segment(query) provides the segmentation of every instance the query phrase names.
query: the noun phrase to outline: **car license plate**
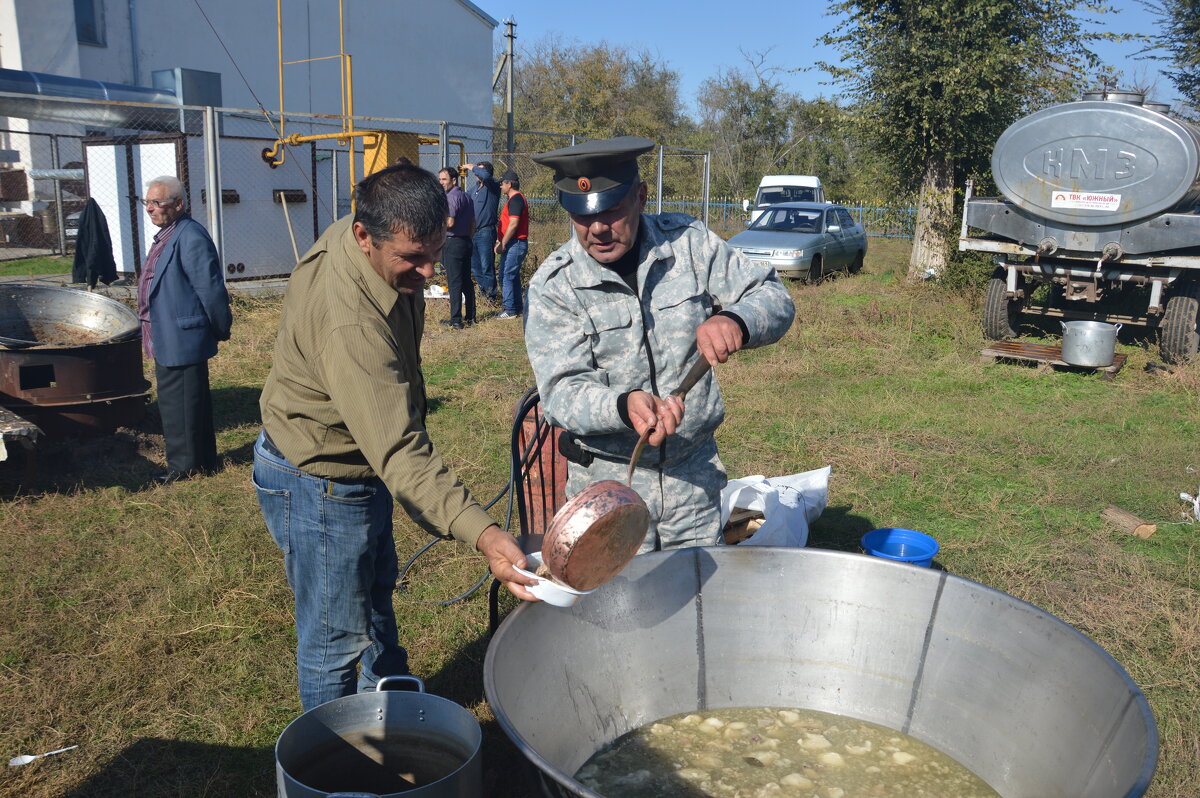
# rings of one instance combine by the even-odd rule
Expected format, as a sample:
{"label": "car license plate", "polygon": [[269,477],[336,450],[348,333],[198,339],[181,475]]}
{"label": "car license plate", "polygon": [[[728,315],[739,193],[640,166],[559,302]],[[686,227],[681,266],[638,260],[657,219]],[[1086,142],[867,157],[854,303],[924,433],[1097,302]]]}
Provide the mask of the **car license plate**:
{"label": "car license plate", "polygon": [[768,261],[759,259],[755,259],[752,261],[755,265],[767,268],[771,268],[772,264]]}

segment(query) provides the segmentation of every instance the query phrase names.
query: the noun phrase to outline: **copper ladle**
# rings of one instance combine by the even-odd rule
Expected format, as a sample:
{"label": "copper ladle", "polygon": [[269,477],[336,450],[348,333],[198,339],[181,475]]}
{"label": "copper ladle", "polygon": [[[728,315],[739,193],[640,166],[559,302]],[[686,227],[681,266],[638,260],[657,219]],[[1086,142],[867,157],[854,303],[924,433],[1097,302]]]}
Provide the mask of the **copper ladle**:
{"label": "copper ladle", "polygon": [[[632,478],[640,455],[653,428],[649,428],[640,436],[632,455],[626,485],[614,480],[603,480],[589,485],[565,503],[556,513],[543,539],[542,559],[555,579],[576,590],[592,590],[605,583],[623,569],[637,552],[648,529],[649,511],[642,497],[631,488]],[[711,366],[701,354],[680,386],[668,395],[683,398]]]}

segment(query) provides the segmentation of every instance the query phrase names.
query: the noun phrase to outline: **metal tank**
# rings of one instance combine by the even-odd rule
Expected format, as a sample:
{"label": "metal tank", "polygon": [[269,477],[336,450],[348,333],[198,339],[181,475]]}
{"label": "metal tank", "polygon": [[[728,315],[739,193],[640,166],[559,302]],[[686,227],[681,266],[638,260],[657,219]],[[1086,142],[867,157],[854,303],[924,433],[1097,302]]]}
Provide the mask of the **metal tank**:
{"label": "metal tank", "polygon": [[[977,197],[968,182],[958,249],[995,254],[997,267],[986,287],[981,320],[985,335],[994,340],[1017,338],[1022,334],[1022,317],[1092,321],[1144,327],[1157,333],[1160,355],[1170,363],[1183,363],[1200,352],[1200,126],[1170,116],[1164,103],[1145,102],[1141,93],[1111,90],[1085,94],[1082,100],[1042,109],[1014,123],[996,140],[991,170],[1003,197]],[[1051,286],[1039,305],[1030,304],[1040,284]]]}
{"label": "metal tank", "polygon": [[1027,116],[1010,126],[998,139],[993,150],[992,169],[998,189],[1016,206],[1049,221],[1090,227],[1130,224],[1170,210],[1190,210],[1200,197],[1200,128],[1141,105],[1141,94],[1125,93],[1102,100],[1086,100],[1051,107]]}
{"label": "metal tank", "polygon": [[570,608],[523,603],[502,623],[490,643],[483,668],[487,701],[503,729],[539,770],[546,795],[600,797],[571,777],[592,754],[629,730],[677,713],[746,706],[803,707],[883,724],[931,744],[975,772],[1005,798],[1138,798],[1149,786],[1159,753],[1156,726],[1146,699],[1121,666],[1098,645],[1052,615],[1000,591],[942,572],[860,555],[822,550],[730,547],[664,551],[636,557],[619,576]]}

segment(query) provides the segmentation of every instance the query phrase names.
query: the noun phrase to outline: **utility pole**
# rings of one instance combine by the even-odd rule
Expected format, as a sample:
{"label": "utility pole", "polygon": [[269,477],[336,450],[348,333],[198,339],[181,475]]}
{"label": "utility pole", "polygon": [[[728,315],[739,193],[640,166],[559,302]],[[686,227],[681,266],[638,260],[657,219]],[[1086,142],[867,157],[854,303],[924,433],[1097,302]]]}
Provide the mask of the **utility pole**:
{"label": "utility pole", "polygon": [[510,18],[504,21],[506,28],[505,37],[508,41],[506,51],[502,56],[493,78],[492,88],[496,91],[503,70],[506,74],[506,96],[505,100],[507,135],[507,153],[512,154],[515,150],[514,109],[513,96],[513,73],[515,30],[516,24],[515,19]]}

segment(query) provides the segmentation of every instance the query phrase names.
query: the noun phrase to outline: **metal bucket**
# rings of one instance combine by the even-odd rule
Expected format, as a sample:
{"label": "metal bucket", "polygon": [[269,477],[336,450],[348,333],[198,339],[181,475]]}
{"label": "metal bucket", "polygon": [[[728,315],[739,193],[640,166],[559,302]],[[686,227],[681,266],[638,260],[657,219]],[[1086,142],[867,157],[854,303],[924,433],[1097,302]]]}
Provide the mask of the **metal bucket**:
{"label": "metal bucket", "polygon": [[1158,756],[1157,728],[1145,697],[1117,662],[1090,639],[1046,612],[1006,594],[941,571],[913,567],[870,556],[818,550],[729,546],[686,549],[637,556],[620,575],[569,609],[523,603],[497,629],[484,660],[484,684],[489,703],[503,730],[540,770],[546,795],[599,797],[571,777],[593,753],[629,730],[677,713],[742,706],[795,706],[850,716],[899,730],[938,748],[978,774],[1005,798],[1042,798],[1085,795],[1091,798],[1138,798],[1149,786]]}
{"label": "metal bucket", "polygon": [[1062,360],[1072,365],[1097,368],[1110,366],[1115,358],[1115,344],[1121,325],[1114,325],[1096,321],[1073,321],[1061,323],[1063,328],[1062,349]]}
{"label": "metal bucket", "polygon": [[[481,730],[473,715],[457,703],[424,692],[423,682],[416,677],[402,676],[381,679],[376,692],[362,693],[330,701],[301,715],[284,730],[275,746],[278,798],[373,798],[478,798],[482,791]],[[403,685],[415,686],[418,692],[407,692]]]}

